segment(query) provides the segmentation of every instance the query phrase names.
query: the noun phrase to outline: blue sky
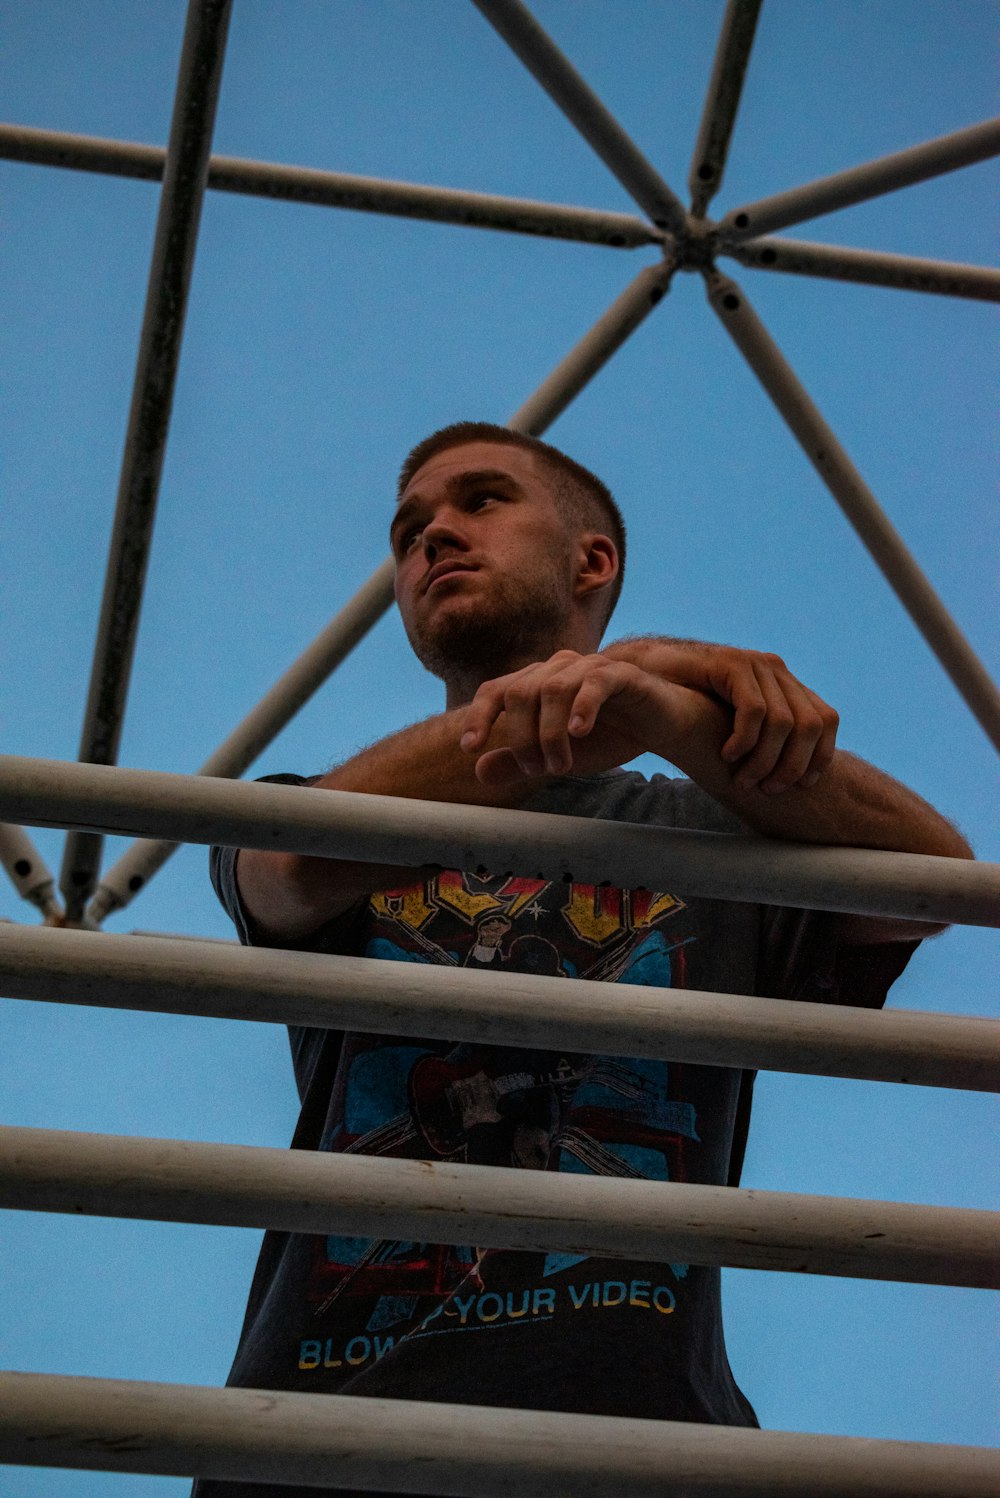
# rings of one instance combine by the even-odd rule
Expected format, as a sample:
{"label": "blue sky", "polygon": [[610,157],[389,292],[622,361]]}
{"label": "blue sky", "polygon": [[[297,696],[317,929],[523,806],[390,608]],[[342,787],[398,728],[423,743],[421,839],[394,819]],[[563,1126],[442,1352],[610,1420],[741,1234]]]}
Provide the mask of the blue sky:
{"label": "blue sky", "polygon": [[[394,475],[404,451],[431,428],[466,416],[505,421],[655,251],[622,251],[213,194],[206,201],[121,757],[123,765],[192,772],[384,557]],[[997,859],[995,761],[985,739],[707,307],[700,277],[677,276],[669,296],[548,435],[610,482],[630,522],[631,571],[612,633],[663,632],[774,649],[842,714],[841,742],[906,781],[966,830],[981,857]],[[155,186],[5,162],[3,496],[0,529],[7,645],[0,662],[3,751],[72,759],[83,712],[157,206]],[[214,142],[220,153],[631,211],[629,198],[472,7],[457,0],[236,0]],[[727,261],[977,650],[996,671],[992,323],[984,304],[754,272]],[[766,1],[717,211],[983,119],[996,107],[990,64],[996,9],[979,0]],[[980,1291],[727,1272],[727,1339],[736,1374],[769,1427],[941,1441],[992,1442],[987,1303]],[[4,1219],[3,1365],[15,1368],[196,1383],[222,1383],[235,1343],[258,1237],[246,1231],[10,1214]],[[8,1121],[37,1126],[284,1145],[295,1120],[285,1037],[278,1027],[4,1002],[3,1093]],[[987,1100],[939,1090],[764,1075],[744,1182],[759,1187],[970,1206],[989,1203]],[[9,120],[155,144],[166,140],[183,19],[182,4],[7,0]],[[536,14],[682,196],[722,6],[709,0],[537,0]],[[442,703],[388,616],[251,770],[318,770]],[[789,230],[795,236],[982,264],[993,254],[997,170],[990,162]],[[986,1014],[996,998],[989,934],[957,929],[925,947],[892,992],[894,1006]],[[208,885],[204,849],[184,849],[111,929],[230,935]],[[9,1498],[182,1493],[181,1480],[8,1471]],[[33,921],[33,910],[1,886],[0,917]],[[61,836],[39,831],[37,845],[58,870]]]}

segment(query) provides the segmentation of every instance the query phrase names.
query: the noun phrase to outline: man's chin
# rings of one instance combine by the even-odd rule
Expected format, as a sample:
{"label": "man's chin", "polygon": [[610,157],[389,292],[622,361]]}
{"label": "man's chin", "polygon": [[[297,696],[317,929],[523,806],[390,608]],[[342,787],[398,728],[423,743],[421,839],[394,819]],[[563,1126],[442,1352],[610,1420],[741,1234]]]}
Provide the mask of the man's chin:
{"label": "man's chin", "polygon": [[511,661],[522,659],[535,643],[540,631],[521,615],[512,618],[483,611],[481,604],[474,606],[458,597],[441,601],[448,606],[434,610],[434,618],[422,629],[408,631],[408,637],[415,655],[430,673],[445,680],[454,675],[473,672],[482,680],[507,673]]}

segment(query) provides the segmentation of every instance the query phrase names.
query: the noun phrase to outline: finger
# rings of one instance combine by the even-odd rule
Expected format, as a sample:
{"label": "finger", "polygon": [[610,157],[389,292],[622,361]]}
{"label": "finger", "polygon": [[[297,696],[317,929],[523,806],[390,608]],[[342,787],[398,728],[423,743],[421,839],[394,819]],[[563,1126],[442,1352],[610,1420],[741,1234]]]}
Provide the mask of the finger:
{"label": "finger", "polygon": [[776,794],[800,783],[810,767],[823,730],[823,721],[812,700],[809,691],[792,678],[779,684],[793,715],[794,723],[772,772],[760,781],[760,789],[768,794]]}
{"label": "finger", "polygon": [[503,686],[505,677],[482,684],[465,710],[459,747],[466,752],[475,751],[487,743],[491,733],[503,709]]}
{"label": "finger", "polygon": [[502,748],[488,751],[477,759],[475,767],[476,778],[484,785],[495,788],[513,784],[526,778],[516,759],[509,749]]}
{"label": "finger", "polygon": [[539,691],[538,740],[546,771],[551,774],[563,774],[572,768],[573,758],[572,746],[568,734],[568,722],[573,703],[579,689],[581,670],[577,669],[562,671],[542,682]]}
{"label": "finger", "polygon": [[755,670],[758,686],[765,702],[765,713],[755,747],[747,758],[739,767],[734,778],[737,785],[744,789],[752,789],[766,778],[774,770],[794,725],[794,716],[785,694],[769,667],[757,663]]}
{"label": "finger", "polygon": [[541,775],[545,770],[544,758],[539,741],[540,678],[538,673],[525,670],[509,680],[504,695],[505,733],[507,745],[524,774],[528,776]]}
{"label": "finger", "polygon": [[839,728],[839,716],[835,709],[825,702],[816,694],[807,689],[807,693],[823,724],[819,740],[816,746],[807,772],[802,777],[801,783],[805,789],[815,785],[824,771],[829,768],[835,754],[837,733]]}
{"label": "finger", "polygon": [[574,696],[569,712],[569,733],[576,739],[584,738],[593,731],[601,710],[610,698],[616,695],[622,688],[621,672],[608,668],[599,672],[588,675],[580,684]]}
{"label": "finger", "polygon": [[756,747],[766,712],[766,701],[751,662],[741,662],[738,670],[727,673],[723,691],[713,682],[717,694],[732,705],[734,712],[732,732],[721,751],[722,758],[729,763],[735,763],[746,756]]}

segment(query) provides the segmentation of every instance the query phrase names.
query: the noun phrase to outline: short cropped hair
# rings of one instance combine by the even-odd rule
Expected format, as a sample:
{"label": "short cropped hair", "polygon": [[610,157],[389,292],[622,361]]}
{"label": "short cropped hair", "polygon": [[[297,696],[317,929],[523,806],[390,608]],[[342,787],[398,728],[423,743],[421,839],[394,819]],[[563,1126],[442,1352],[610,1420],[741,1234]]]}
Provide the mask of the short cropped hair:
{"label": "short cropped hair", "polygon": [[535,454],[541,461],[551,484],[553,496],[562,517],[569,524],[600,530],[612,540],[618,555],[619,571],[610,589],[602,624],[606,625],[617,604],[624,578],[626,551],[626,532],[624,519],[610,491],[600,478],[560,450],[538,438],[508,427],[480,421],[463,421],[446,426],[426,437],[412,449],[402,465],[397,486],[397,501],[401,498],[416,472],[434,455],[449,448],[481,441],[518,447]]}

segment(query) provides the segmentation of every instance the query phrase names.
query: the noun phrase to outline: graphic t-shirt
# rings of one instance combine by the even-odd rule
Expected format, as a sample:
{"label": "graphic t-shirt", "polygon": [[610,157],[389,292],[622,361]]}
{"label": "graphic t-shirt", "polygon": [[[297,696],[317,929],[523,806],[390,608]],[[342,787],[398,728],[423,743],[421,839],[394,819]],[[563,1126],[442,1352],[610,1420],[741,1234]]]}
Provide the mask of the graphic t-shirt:
{"label": "graphic t-shirt", "polygon": [[[755,1426],[755,1414],[732,1376],[724,1347],[718,1268],[346,1237],[268,1232],[255,1275],[230,1385]],[[735,1070],[655,1060],[293,1028],[289,1035],[302,1109],[292,1147],[659,1181],[737,1184],[745,1143],[751,1076]],[[837,951],[832,918],[818,913],[685,897],[682,890],[630,890],[494,873],[447,870],[397,889],[383,890],[294,947],[461,968],[877,1006],[912,951],[912,943]],[[559,780],[534,797],[527,809],[727,833],[742,833],[740,823],[691,782],[615,770],[603,775]],[[244,943],[256,940],[236,887],[236,850],[213,849],[212,880]],[[262,1493],[262,1487],[201,1484],[197,1493]]]}

